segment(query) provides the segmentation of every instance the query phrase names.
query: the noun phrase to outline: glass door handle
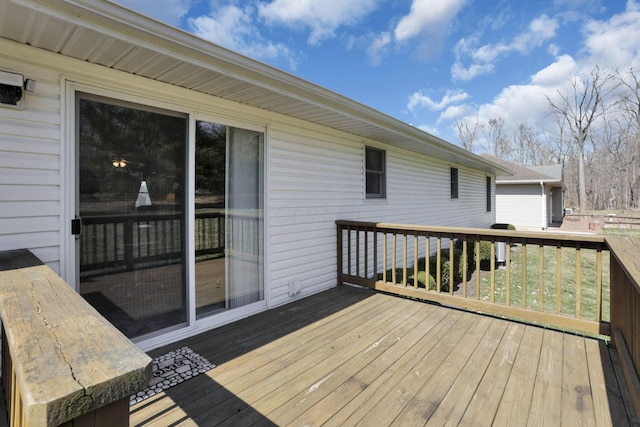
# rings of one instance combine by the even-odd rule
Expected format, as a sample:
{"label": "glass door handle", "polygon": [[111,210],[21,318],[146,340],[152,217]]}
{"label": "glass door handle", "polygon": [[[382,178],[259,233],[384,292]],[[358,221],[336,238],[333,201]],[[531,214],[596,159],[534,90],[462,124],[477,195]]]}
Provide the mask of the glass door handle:
{"label": "glass door handle", "polygon": [[81,234],[82,228],[82,221],[80,217],[77,217],[71,220],[71,234],[74,235],[78,236]]}

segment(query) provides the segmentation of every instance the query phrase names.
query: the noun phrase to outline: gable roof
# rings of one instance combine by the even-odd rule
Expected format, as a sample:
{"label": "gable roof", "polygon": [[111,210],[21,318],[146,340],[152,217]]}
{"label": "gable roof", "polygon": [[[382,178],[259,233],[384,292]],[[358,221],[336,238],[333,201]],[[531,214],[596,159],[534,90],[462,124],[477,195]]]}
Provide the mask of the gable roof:
{"label": "gable roof", "polygon": [[201,39],[179,29],[167,25],[105,0],[0,0],[0,39],[10,40],[81,60],[218,97],[286,115],[356,135],[363,138],[381,142],[493,174],[503,172],[501,167],[441,139],[371,108],[319,86]]}
{"label": "gable roof", "polygon": [[496,184],[523,184],[538,183],[542,182],[548,184],[556,184],[563,185],[562,178],[562,165],[551,165],[545,166],[525,167],[485,153],[480,156],[499,165],[511,172],[511,175],[500,175],[496,176]]}

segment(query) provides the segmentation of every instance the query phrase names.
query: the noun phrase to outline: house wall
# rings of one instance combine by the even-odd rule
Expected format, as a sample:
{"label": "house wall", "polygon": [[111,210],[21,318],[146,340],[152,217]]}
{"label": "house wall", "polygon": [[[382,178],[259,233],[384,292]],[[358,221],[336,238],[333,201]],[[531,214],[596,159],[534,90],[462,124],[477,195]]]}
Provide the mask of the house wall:
{"label": "house wall", "polygon": [[486,228],[494,222],[494,212],[486,212],[485,174],[459,167],[459,200],[450,199],[450,164],[427,157],[371,142],[372,146],[386,150],[387,170],[387,198],[383,200],[367,200],[364,193],[364,149],[366,142],[352,136],[335,134],[312,126],[293,126],[289,123],[272,123],[270,130],[270,168],[269,211],[272,302],[276,305],[288,301],[288,283],[292,280],[301,280],[304,294],[316,292],[335,285],[336,265],[335,255],[336,237],[335,220],[339,219]]}
{"label": "house wall", "polygon": [[[299,280],[303,288],[298,298],[336,286],[336,219],[343,219],[473,227],[487,227],[495,221],[495,210],[486,213],[485,174],[449,163],[288,117],[192,92],[0,39],[1,70],[20,73],[37,81],[36,93],[27,94],[27,106],[23,111],[0,107],[0,250],[28,248],[64,277],[72,277],[70,256],[74,238],[68,235],[75,190],[71,178],[73,169],[71,132],[65,127],[73,123],[73,111],[64,111],[68,82],[78,82],[101,93],[117,91],[140,101],[148,99],[167,107],[180,107],[182,111],[200,112],[264,126],[267,132],[266,251],[269,306],[290,302],[289,282]],[[367,200],[364,192],[364,148],[367,144],[386,150],[387,170],[387,198],[383,200]],[[449,169],[452,165],[459,168],[459,199],[450,200]]]}
{"label": "house wall", "polygon": [[547,206],[546,200],[547,196],[547,191],[543,196],[540,184],[498,184],[496,187],[496,222],[513,224],[517,229],[526,230],[540,230],[546,228]]}

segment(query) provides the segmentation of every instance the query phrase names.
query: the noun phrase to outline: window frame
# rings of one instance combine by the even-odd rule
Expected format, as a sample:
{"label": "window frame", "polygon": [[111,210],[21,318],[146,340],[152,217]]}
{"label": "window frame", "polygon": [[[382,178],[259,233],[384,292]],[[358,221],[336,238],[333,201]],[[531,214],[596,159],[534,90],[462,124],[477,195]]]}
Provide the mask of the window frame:
{"label": "window frame", "polygon": [[453,199],[459,199],[459,169],[455,167],[450,167],[450,198]]}
{"label": "window frame", "polygon": [[[365,146],[364,155],[365,185],[365,195],[366,199],[386,199],[387,194],[386,189],[387,176],[386,159],[386,150],[369,146]],[[381,169],[369,169],[367,164],[368,152],[375,152],[381,154]],[[369,180],[371,175],[374,175],[379,178],[379,191],[375,193],[369,193]]]}

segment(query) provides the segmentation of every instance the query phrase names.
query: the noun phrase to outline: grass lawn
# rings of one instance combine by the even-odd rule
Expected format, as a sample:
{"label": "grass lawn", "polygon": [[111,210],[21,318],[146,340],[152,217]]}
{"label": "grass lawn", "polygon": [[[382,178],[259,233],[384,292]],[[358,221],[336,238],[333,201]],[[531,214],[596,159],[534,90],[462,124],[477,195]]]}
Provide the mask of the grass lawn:
{"label": "grass lawn", "polygon": [[[544,247],[542,253],[542,276],[539,269],[540,253],[538,245],[526,245],[526,268],[524,274],[527,280],[523,287],[522,245],[511,246],[509,305],[523,307],[533,310],[540,310],[541,298],[545,312],[562,314],[574,317],[578,308],[577,301],[578,295],[576,283],[576,250],[572,248],[561,248],[560,291],[560,301],[558,301],[556,247]],[[580,292],[579,317],[588,320],[596,320],[597,299],[596,284],[596,250],[581,249],[580,254]],[[609,252],[602,251],[602,286],[603,290],[602,319],[609,320]],[[495,303],[507,305],[506,269],[495,270]],[[491,297],[490,271],[480,271],[480,299],[489,301]],[[475,295],[476,271],[467,284],[468,291]],[[540,283],[541,279],[543,283],[542,299],[540,292]],[[459,284],[458,291],[463,287]]]}

